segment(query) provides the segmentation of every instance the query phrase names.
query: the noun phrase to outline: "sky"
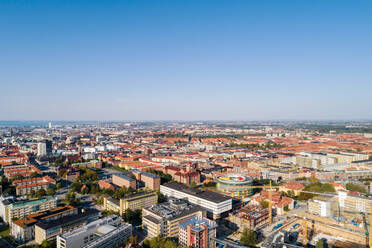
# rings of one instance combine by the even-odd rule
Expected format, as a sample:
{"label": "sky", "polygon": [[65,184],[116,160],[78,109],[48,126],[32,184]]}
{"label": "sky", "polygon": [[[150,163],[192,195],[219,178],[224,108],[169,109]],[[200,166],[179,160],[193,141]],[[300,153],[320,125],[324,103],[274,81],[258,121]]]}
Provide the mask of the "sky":
{"label": "sky", "polygon": [[372,1],[313,0],[309,1],[223,0],[116,1],[104,0],[41,1],[1,0],[0,5],[0,120],[244,120],[331,119],[372,119]]}

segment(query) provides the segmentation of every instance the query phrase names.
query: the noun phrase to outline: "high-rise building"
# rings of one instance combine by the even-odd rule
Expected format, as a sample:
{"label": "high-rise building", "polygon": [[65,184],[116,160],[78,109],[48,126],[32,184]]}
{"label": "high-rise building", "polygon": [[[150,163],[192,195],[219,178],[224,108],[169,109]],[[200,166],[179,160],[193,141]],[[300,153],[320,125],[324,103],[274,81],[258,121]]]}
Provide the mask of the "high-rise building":
{"label": "high-rise building", "polygon": [[39,143],[38,142],[38,147],[37,154],[39,157],[51,155],[52,153],[52,141],[50,140],[45,140],[43,141]]}
{"label": "high-rise building", "polygon": [[49,122],[48,124],[48,128],[51,129],[52,129],[52,122]]}

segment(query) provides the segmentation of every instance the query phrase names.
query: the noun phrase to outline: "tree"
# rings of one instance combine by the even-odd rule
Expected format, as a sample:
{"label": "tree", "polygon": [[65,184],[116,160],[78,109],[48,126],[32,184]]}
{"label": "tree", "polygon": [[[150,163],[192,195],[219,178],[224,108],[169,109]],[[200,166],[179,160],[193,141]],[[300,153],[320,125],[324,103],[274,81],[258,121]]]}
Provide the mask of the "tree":
{"label": "tree", "polygon": [[194,188],[198,186],[197,185],[194,181],[192,182],[191,182],[190,186]]}
{"label": "tree", "polygon": [[12,176],[12,180],[23,180],[24,178],[25,177],[21,175],[17,175],[13,177]]}
{"label": "tree", "polygon": [[285,210],[283,211],[289,211],[289,206],[287,205],[286,206],[285,205],[283,209]]}
{"label": "tree", "polygon": [[41,176],[36,172],[32,172],[30,175],[31,178],[35,178]]}
{"label": "tree", "polygon": [[62,188],[62,185],[59,181],[56,185],[56,189],[58,190]]}
{"label": "tree", "polygon": [[260,204],[263,208],[268,208],[269,204],[269,202],[264,200],[262,200],[261,199]]}
{"label": "tree", "polygon": [[245,228],[243,231],[243,232],[240,239],[241,244],[247,246],[254,246],[258,243],[257,238],[257,234],[253,231],[249,229]]}
{"label": "tree", "polygon": [[45,240],[43,240],[41,246],[43,248],[53,248],[55,246],[52,242]]}
{"label": "tree", "polygon": [[55,193],[55,189],[51,187],[46,191],[47,196],[48,195],[54,195]]}
{"label": "tree", "polygon": [[346,189],[350,191],[356,191],[362,193],[367,193],[367,191],[363,186],[351,183],[347,183],[346,185]]}
{"label": "tree", "polygon": [[131,235],[129,241],[129,242],[131,245],[131,247],[135,247],[133,248],[139,247],[138,244],[137,235],[135,236]]}
{"label": "tree", "polygon": [[45,189],[40,189],[37,191],[37,195],[36,193],[37,197],[39,197],[40,198],[46,195],[46,193]]}
{"label": "tree", "polygon": [[324,240],[323,239],[319,239],[316,244],[316,248],[324,248]]}

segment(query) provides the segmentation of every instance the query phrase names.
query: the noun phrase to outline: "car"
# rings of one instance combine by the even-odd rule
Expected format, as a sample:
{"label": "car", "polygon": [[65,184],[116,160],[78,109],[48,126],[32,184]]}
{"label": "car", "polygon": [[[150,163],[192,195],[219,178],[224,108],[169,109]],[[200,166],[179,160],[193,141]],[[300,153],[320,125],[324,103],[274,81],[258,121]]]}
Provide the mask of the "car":
{"label": "car", "polygon": [[298,222],[296,225],[295,223],[292,227],[292,229],[296,229],[299,225]]}

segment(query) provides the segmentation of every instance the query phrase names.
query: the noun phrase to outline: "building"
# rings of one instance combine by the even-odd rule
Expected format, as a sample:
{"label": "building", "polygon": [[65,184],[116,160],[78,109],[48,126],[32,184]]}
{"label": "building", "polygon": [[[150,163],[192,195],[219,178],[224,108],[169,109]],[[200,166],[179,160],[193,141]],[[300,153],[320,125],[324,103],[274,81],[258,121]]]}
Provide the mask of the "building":
{"label": "building", "polygon": [[179,237],[178,235],[179,244],[184,247],[212,248],[216,247],[215,242],[211,239],[216,237],[216,230],[217,226],[216,222],[205,218],[198,215],[184,221],[179,224]]}
{"label": "building", "polygon": [[231,223],[235,224],[231,227],[237,228],[235,227],[242,228],[247,228],[251,230],[257,230],[262,228],[268,224],[269,217],[268,208],[264,208],[260,206],[251,205],[247,205],[235,213],[230,213],[229,218],[230,223]]}
{"label": "building", "polygon": [[30,175],[34,172],[39,173],[42,171],[32,165],[11,165],[13,166],[9,166],[3,167],[4,175],[9,179],[18,175],[22,176],[26,178],[30,177]]}
{"label": "building", "polygon": [[198,171],[194,170],[191,166],[192,165],[187,165],[186,168],[181,168],[176,166],[170,165],[171,166],[167,166],[162,169],[163,173],[168,174],[170,174],[175,181],[188,185],[189,185],[194,182],[194,183],[198,184],[200,183],[200,179],[201,173]]}
{"label": "building", "polygon": [[245,175],[239,174],[226,174],[228,175],[219,176],[216,181],[216,187],[218,191],[222,194],[239,199],[243,199],[251,195],[252,193],[252,188],[249,187],[252,186],[253,181],[251,177]]}
{"label": "building", "polygon": [[[285,212],[294,208],[294,200],[291,198],[283,196],[281,196],[279,192],[272,192],[272,206],[274,209],[276,214],[281,215],[283,215]],[[259,195],[251,198],[253,204],[257,205],[261,205],[261,201],[265,201],[269,202],[269,192],[267,191],[262,191]]]}
{"label": "building", "polygon": [[25,217],[31,214],[36,213],[42,212],[56,208],[57,204],[57,198],[54,196],[49,196],[44,198],[35,200],[31,200],[15,202],[9,204],[4,206],[5,208],[5,219],[4,219],[6,223],[10,223],[14,218],[20,219]]}
{"label": "building", "polygon": [[301,190],[305,187],[304,185],[298,182],[292,181],[288,181],[290,182],[287,182],[283,185],[279,187],[279,190],[282,192],[288,193],[289,192],[293,192],[294,196],[295,196],[299,195]]}
{"label": "building", "polygon": [[87,224],[98,219],[99,217],[99,211],[95,209],[90,209],[84,210],[84,209],[75,214],[61,217],[57,219],[53,220],[46,220],[39,222],[35,225],[35,243],[41,244],[45,240],[51,241],[55,240],[57,235],[61,234],[70,230]]}
{"label": "building", "polygon": [[28,178],[19,180],[12,181],[12,185],[16,187],[16,194],[19,195],[27,195],[31,193],[31,191],[37,192],[40,189],[48,190],[51,187],[55,187],[56,181],[52,178],[48,176],[43,176],[45,177]]}
{"label": "building", "polygon": [[52,141],[50,140],[45,140],[43,141],[38,143],[37,152],[37,154],[39,157],[48,156],[52,154]]}
{"label": "building", "polygon": [[115,247],[115,246],[123,243],[123,241],[128,240],[132,233],[132,228],[131,224],[123,223],[122,224],[121,217],[115,215],[111,215],[102,219],[99,219],[81,227],[59,235],[57,237],[57,248],[102,248]]}
{"label": "building", "polygon": [[50,221],[55,220],[64,216],[72,215],[78,213],[78,211],[75,207],[69,206],[65,206],[63,207],[58,207],[44,212],[32,214],[20,219],[14,220],[12,221],[11,230],[10,234],[17,240],[21,242],[29,241],[34,239],[35,235],[34,228],[35,224],[42,221]]}
{"label": "building", "polygon": [[366,213],[370,213],[372,205],[372,199],[357,196],[347,195],[347,191],[339,191],[338,194],[338,204],[340,208],[341,211],[351,212],[362,213],[360,212]]}
{"label": "building", "polygon": [[315,197],[307,202],[308,212],[311,214],[317,215],[323,217],[331,217],[332,213],[331,210],[332,202],[336,201],[335,200],[335,197],[329,196],[315,196]]}
{"label": "building", "polygon": [[152,190],[159,190],[160,188],[161,178],[158,176],[151,173],[134,169],[130,171],[133,173],[137,180],[144,183],[146,187]]}
{"label": "building", "polygon": [[119,187],[124,187],[128,188],[137,189],[137,186],[136,179],[132,178],[128,176],[123,173],[119,174],[113,174],[112,179],[112,183]]}
{"label": "building", "polygon": [[192,204],[182,199],[170,199],[169,202],[163,203],[146,208],[142,210],[142,219],[143,229],[147,236],[151,238],[156,236],[171,237],[178,237],[179,233],[179,224],[184,221],[189,219],[195,216],[204,216],[205,211],[200,207],[194,204]]}
{"label": "building", "polygon": [[114,198],[107,196],[104,197],[104,209],[109,210],[120,213],[120,215],[123,215],[127,209],[129,209],[133,211],[138,210],[149,207],[153,205],[156,205],[158,200],[158,196],[156,192],[144,192],[146,193],[142,193],[134,194],[128,197],[118,200]]}
{"label": "building", "polygon": [[232,208],[232,198],[211,191],[203,190],[196,189],[176,182],[165,185],[161,185],[160,188],[161,193],[169,197],[174,197],[180,199],[186,198],[190,202],[197,205],[201,206],[207,210],[207,215],[212,218],[215,219],[228,215],[228,213]]}

